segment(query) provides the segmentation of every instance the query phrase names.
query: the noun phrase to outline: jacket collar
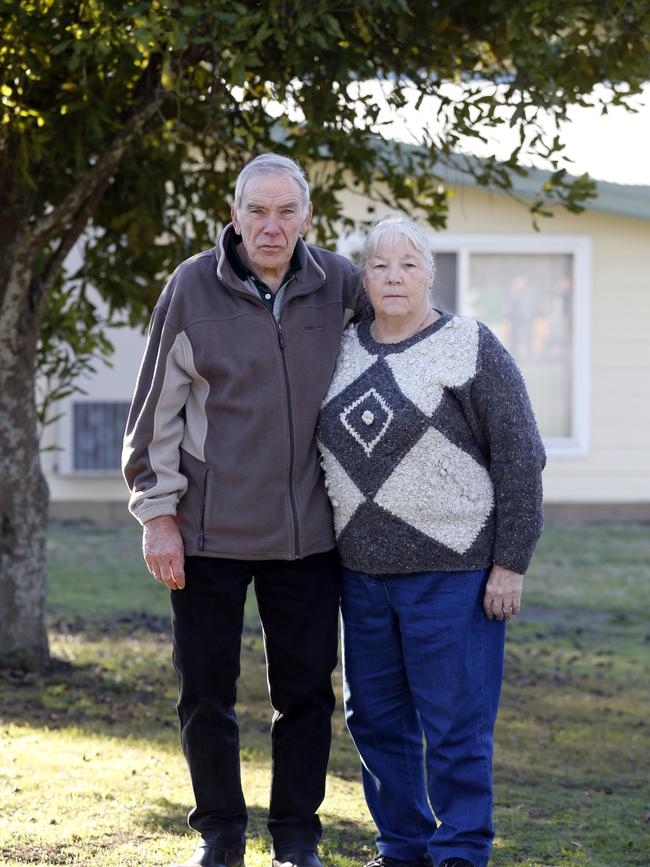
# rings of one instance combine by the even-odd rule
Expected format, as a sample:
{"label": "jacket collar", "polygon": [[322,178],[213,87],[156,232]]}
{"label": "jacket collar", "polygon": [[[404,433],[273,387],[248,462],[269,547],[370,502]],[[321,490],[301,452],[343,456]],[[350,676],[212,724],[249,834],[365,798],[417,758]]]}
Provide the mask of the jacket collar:
{"label": "jacket collar", "polygon": [[[304,241],[299,237],[292,256],[291,265],[295,278],[287,289],[288,296],[309,294],[322,286],[326,278],[325,273],[315,260]],[[225,286],[236,291],[251,294],[245,283],[246,276],[242,274],[238,264],[233,265],[227,251],[230,239],[237,237],[233,226],[230,222],[223,230],[213,251],[217,264],[217,277]]]}

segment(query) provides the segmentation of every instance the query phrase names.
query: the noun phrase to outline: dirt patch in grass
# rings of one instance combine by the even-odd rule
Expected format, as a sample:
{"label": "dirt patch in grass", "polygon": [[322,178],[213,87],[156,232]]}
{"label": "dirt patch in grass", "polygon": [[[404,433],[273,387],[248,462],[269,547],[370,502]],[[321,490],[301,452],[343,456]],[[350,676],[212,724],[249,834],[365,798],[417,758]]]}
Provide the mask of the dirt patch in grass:
{"label": "dirt patch in grass", "polygon": [[[95,859],[104,853],[109,852],[128,841],[127,835],[112,834],[98,838],[88,838],[84,840],[82,846],[80,835],[72,835],[80,838],[67,843],[56,845],[35,845],[31,844],[7,846],[0,849],[0,856],[4,859],[22,864],[75,865],[87,865],[95,863]],[[148,838],[140,838],[144,841]]]}

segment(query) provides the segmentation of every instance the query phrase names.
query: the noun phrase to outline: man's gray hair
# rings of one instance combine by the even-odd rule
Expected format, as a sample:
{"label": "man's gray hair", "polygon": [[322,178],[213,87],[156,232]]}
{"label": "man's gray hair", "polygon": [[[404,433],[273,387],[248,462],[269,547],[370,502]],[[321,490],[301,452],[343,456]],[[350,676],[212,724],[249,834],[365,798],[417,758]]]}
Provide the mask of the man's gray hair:
{"label": "man's gray hair", "polygon": [[368,259],[377,254],[378,249],[386,243],[390,244],[395,242],[400,236],[408,238],[415,248],[423,257],[427,266],[434,270],[434,259],[428,238],[422,228],[410,218],[400,212],[392,211],[384,214],[373,221],[367,233],[361,256],[361,264],[365,265]]}
{"label": "man's gray hair", "polygon": [[303,210],[307,210],[310,200],[310,193],[308,184],[303,170],[297,162],[288,157],[273,153],[266,153],[256,157],[246,164],[238,176],[235,188],[234,205],[235,212],[241,207],[245,186],[251,178],[260,175],[285,175],[295,180],[299,187],[301,193]]}

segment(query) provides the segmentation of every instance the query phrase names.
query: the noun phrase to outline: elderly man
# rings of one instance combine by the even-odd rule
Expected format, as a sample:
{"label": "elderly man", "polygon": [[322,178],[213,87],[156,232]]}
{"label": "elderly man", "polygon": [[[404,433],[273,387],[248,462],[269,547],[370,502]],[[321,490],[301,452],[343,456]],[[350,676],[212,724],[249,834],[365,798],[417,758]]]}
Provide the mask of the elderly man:
{"label": "elderly man", "polygon": [[156,305],[126,431],[123,464],[131,495],[129,509],[144,527],[143,548],[146,564],[156,580],[172,589],[173,661],[179,682],[178,717],[196,802],[187,821],[202,836],[195,853],[183,867],[242,867],[247,816],[240,778],[239,743],[235,704],[246,590],[253,580],[264,633],[270,697],[275,712],[271,729],[273,769],[268,826],[273,839],[272,867],[322,867],[316,851],[322,829],[316,812],[323,799],[331,736],[330,719],[335,704],[330,679],[336,663],[339,570],[329,508],[313,438],[319,408],[334,369],[341,333],[355,306],[359,280],[354,267],[343,257],[303,242],[312,214],[308,185],[299,166],[285,157],[266,153],[247,164],[237,180],[232,218],[215,247],[186,260],[176,269]]}

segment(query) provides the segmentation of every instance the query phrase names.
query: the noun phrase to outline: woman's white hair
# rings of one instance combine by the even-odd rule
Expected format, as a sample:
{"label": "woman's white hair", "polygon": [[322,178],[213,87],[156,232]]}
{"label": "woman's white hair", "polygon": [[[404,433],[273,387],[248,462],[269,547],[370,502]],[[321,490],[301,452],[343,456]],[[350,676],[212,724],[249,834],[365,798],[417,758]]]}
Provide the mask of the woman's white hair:
{"label": "woman's white hair", "polygon": [[361,264],[365,265],[370,257],[377,255],[379,249],[386,244],[393,244],[399,237],[406,237],[423,257],[427,266],[434,272],[434,257],[427,236],[421,227],[406,215],[396,211],[392,211],[384,214],[373,221],[367,233],[361,256]]}
{"label": "woman's white hair", "polygon": [[301,193],[303,210],[307,210],[310,199],[309,187],[303,170],[297,162],[285,156],[273,153],[265,153],[253,159],[247,163],[238,176],[235,187],[234,206],[236,212],[241,207],[245,186],[251,178],[260,175],[285,175],[295,180],[299,187]]}

